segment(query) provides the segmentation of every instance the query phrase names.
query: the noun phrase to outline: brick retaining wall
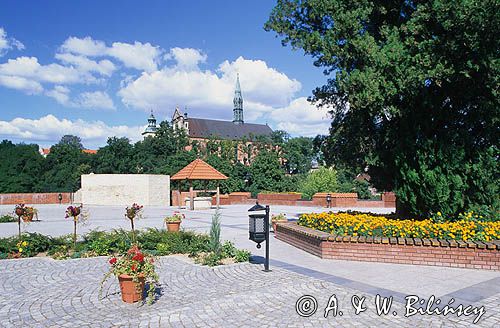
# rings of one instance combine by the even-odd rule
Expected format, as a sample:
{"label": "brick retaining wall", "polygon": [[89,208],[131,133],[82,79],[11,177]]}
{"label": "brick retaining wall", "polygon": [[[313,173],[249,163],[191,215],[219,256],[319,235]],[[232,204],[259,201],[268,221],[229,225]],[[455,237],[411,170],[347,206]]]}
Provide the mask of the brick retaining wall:
{"label": "brick retaining wall", "polygon": [[[237,192],[226,195],[220,195],[220,205],[247,204],[254,204],[257,200],[260,204],[267,205],[305,206],[316,207],[327,207],[326,196],[329,193],[316,193],[311,200],[301,200],[301,194],[295,193],[258,194],[256,199],[251,197],[250,193],[246,192]],[[363,200],[357,199],[357,193],[331,193],[332,199],[332,207],[349,207],[370,208],[377,207],[381,208],[386,207],[395,207],[395,197],[393,193],[389,193],[389,196],[382,196],[382,200]],[[212,200],[212,204],[216,205],[215,195]],[[175,198],[173,195],[173,204],[175,207],[176,203],[174,203]]]}
{"label": "brick retaining wall", "polygon": [[276,237],[281,240],[321,258],[330,259],[408,264],[466,268],[492,270],[500,270],[500,241],[489,242],[444,240],[413,238],[360,237],[338,236],[297,225],[297,223],[278,223]]}
{"label": "brick retaining wall", "polygon": [[[0,194],[0,205],[14,205],[22,203],[27,204],[59,204],[59,198],[58,200],[59,193],[13,193],[11,194]],[[60,193],[62,195],[62,199],[61,203],[66,204],[71,203],[72,199],[72,193]]]}

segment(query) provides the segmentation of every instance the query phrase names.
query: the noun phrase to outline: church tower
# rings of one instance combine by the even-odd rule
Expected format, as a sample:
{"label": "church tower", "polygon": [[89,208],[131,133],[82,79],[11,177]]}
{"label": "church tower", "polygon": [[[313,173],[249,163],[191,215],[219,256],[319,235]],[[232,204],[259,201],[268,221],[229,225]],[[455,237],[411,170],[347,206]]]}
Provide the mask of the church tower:
{"label": "church tower", "polygon": [[234,106],[233,113],[233,123],[236,124],[242,124],[244,123],[243,116],[243,101],[239,79],[239,75],[238,73],[236,84],[234,97],[233,102]]}
{"label": "church tower", "polygon": [[145,138],[149,136],[155,136],[158,129],[155,116],[154,117],[153,112],[151,109],[151,114],[149,118],[148,119],[148,125],[145,130],[142,134],[144,137]]}

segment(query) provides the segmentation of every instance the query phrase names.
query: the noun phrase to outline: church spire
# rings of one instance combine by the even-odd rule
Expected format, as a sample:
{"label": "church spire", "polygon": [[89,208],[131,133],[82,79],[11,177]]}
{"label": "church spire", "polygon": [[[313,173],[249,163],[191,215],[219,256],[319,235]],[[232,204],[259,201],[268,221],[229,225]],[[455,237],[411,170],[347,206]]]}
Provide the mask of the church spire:
{"label": "church spire", "polygon": [[236,85],[233,102],[234,106],[233,111],[233,123],[238,124],[242,124],[244,123],[243,116],[243,101],[239,79],[239,72],[237,75]]}

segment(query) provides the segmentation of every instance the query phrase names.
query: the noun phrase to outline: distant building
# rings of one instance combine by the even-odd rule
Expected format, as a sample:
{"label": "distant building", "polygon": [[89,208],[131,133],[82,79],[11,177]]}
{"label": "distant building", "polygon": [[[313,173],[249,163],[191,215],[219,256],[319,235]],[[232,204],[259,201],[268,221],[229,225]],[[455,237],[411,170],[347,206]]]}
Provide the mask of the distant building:
{"label": "distant building", "polygon": [[[41,148],[40,146],[39,151],[39,153],[45,158],[50,154],[51,150],[51,148]],[[84,153],[93,155],[97,153],[97,150],[86,149],[82,149],[83,154]]]}
{"label": "distant building", "polygon": [[238,141],[243,139],[247,140],[246,145],[241,145],[240,148],[235,150],[236,154],[237,160],[243,163],[249,163],[252,157],[255,156],[255,152],[249,151],[256,136],[270,136],[273,131],[267,124],[244,123],[243,106],[243,99],[240,85],[239,76],[237,76],[235,91],[233,101],[233,121],[228,121],[188,117],[188,113],[181,114],[178,108],[175,109],[172,119],[172,126],[176,129],[184,129],[191,142],[195,141],[202,145],[206,143],[209,139]]}
{"label": "distant building", "polygon": [[145,138],[149,136],[155,136],[156,133],[158,129],[157,122],[152,110],[151,109],[151,114],[149,118],[148,119],[148,125],[145,130],[142,134],[144,138]]}

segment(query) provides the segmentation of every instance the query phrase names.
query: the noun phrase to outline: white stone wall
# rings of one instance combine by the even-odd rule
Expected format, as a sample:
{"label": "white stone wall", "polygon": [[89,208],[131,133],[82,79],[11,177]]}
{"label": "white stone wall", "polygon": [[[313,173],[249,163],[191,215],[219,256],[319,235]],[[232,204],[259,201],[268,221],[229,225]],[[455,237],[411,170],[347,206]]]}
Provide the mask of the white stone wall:
{"label": "white stone wall", "polygon": [[170,206],[170,177],[166,175],[126,174],[88,174],[81,176],[81,188],[77,193],[81,194],[80,198],[83,204],[94,205],[130,205],[133,203],[137,203],[141,205],[153,205]]}

